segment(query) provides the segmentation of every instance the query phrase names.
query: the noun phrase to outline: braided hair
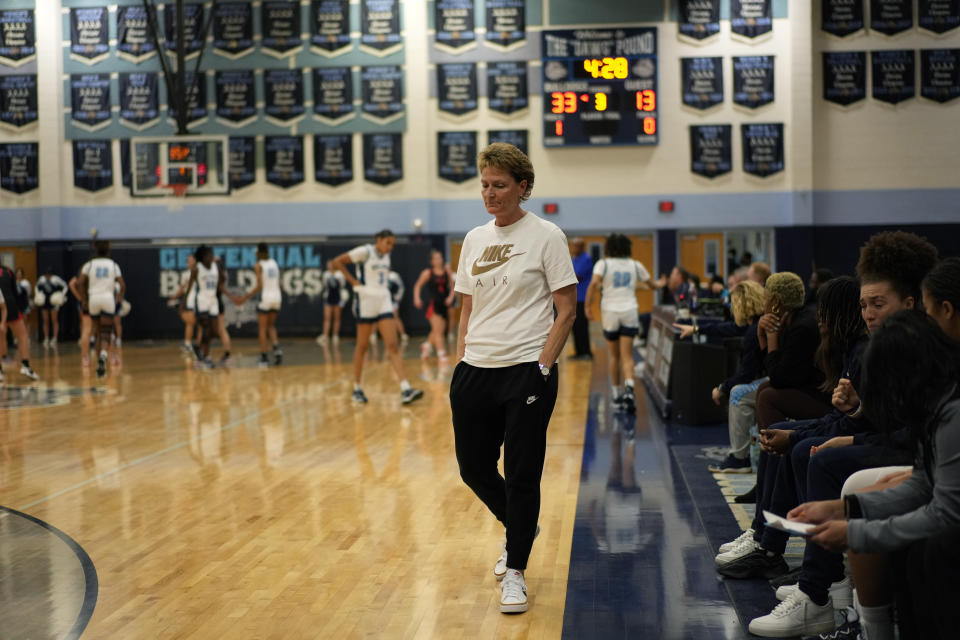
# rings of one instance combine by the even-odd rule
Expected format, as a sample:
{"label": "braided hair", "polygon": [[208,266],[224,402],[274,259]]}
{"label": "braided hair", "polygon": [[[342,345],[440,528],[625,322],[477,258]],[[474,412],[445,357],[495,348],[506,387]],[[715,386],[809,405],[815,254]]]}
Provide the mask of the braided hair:
{"label": "braided hair", "polygon": [[818,367],[825,375],[825,381],[820,387],[820,391],[831,392],[845,374],[842,370],[845,355],[856,341],[867,334],[867,329],[862,316],[859,299],[860,285],[856,279],[848,276],[842,276],[830,280],[819,288],[817,297],[818,301],[817,316],[820,333],[820,343],[815,356],[815,361]]}

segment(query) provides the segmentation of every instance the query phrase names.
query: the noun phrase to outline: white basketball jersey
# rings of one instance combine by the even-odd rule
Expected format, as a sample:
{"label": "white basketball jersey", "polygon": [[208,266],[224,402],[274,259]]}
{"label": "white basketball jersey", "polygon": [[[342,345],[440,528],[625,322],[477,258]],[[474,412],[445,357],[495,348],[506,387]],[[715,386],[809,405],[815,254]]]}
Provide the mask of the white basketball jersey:
{"label": "white basketball jersey", "polygon": [[650,279],[649,274],[642,263],[629,258],[605,258],[595,263],[594,274],[602,276],[602,288],[601,309],[612,311],[628,311],[637,307],[635,291],[639,284]]}
{"label": "white basketball jersey", "polygon": [[198,296],[208,298],[216,296],[219,282],[219,274],[217,262],[213,261],[208,269],[202,262],[197,262],[197,276]]}
{"label": "white basketball jersey", "polygon": [[270,258],[265,260],[260,260],[262,285],[261,296],[265,298],[275,298],[281,296],[280,279],[280,271],[277,263],[274,259]]}
{"label": "white basketball jersey", "polygon": [[357,263],[358,278],[362,284],[372,288],[380,288],[388,291],[388,280],[391,269],[390,254],[380,255],[372,244],[367,244],[353,249],[349,253],[352,262]]}
{"label": "white basketball jersey", "polygon": [[99,258],[95,258],[85,263],[80,272],[88,277],[88,296],[92,296],[105,294],[109,296],[114,296],[114,288],[116,281],[121,275],[121,271],[118,265],[112,259],[103,257]]}

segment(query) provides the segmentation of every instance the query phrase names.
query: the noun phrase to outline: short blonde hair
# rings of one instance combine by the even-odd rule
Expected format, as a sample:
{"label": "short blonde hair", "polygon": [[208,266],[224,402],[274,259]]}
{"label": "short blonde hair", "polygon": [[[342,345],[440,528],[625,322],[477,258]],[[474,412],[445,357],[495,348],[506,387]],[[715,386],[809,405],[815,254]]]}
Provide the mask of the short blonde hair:
{"label": "short blonde hair", "polygon": [[766,263],[762,262],[754,262],[750,265],[749,269],[753,270],[762,280],[761,284],[765,284],[766,280],[770,277],[771,273],[771,269]]}
{"label": "short blonde hair", "polygon": [[508,172],[518,184],[526,180],[527,186],[520,198],[521,202],[526,201],[531,195],[535,177],[533,166],[528,157],[516,146],[506,143],[492,143],[478,154],[478,168],[480,172],[489,167],[499,169]]}
{"label": "short blonde hair", "polygon": [[793,311],[802,307],[805,299],[805,289],[802,279],[793,272],[780,272],[771,275],[766,282],[765,289],[770,300],[776,297],[780,304],[783,312]]}
{"label": "short blonde hair", "polygon": [[730,293],[731,297],[731,308],[735,323],[740,326],[748,325],[753,319],[763,315],[764,310],[764,288],[754,281],[746,280],[736,284]]}

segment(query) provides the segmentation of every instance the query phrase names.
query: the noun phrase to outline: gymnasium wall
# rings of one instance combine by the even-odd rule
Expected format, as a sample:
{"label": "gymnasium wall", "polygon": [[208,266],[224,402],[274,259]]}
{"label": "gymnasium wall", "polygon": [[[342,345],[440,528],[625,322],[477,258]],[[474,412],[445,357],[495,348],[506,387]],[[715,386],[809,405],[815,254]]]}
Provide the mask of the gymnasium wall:
{"label": "gymnasium wall", "polygon": [[[554,221],[570,232],[617,229],[687,229],[895,223],[944,223],[959,220],[954,155],[960,135],[955,124],[959,100],[940,105],[918,97],[891,108],[868,97],[853,107],[839,108],[822,100],[821,61],[822,51],[960,47],[960,29],[937,38],[915,28],[892,38],[870,31],[841,39],[823,34],[819,27],[820,2],[790,3],[773,0],[773,36],[746,42],[732,38],[725,0],[719,34],[700,45],[678,38],[675,2],[527,0],[527,44],[505,55],[481,45],[459,56],[441,52],[434,46],[433,1],[402,1],[403,50],[393,61],[404,66],[404,179],[384,188],[362,179],[359,135],[354,135],[354,181],[333,189],[312,181],[311,136],[305,135],[306,182],[285,190],[266,183],[262,156],[258,158],[257,183],[230,196],[148,201],[133,199],[121,184],[119,144],[114,142],[114,185],[94,195],[73,186],[66,74],[73,70],[64,46],[67,7],[106,5],[105,0],[10,0],[3,5],[36,7],[37,60],[33,65],[39,77],[39,123],[20,132],[0,131],[2,141],[37,141],[40,146],[40,188],[21,196],[0,192],[0,237],[13,241],[84,239],[96,227],[102,236],[125,239],[360,235],[388,225],[399,233],[413,233],[415,220],[422,220],[424,233],[457,235],[484,220],[476,179],[457,184],[437,178],[437,131],[477,131],[481,147],[489,129],[527,129],[538,180],[530,208],[538,212],[545,201],[560,204]],[[544,149],[541,140],[540,28],[589,24],[656,24],[659,30],[660,143],[656,147]],[[497,60],[529,61],[530,109],[505,119],[486,107],[482,80],[479,110],[456,121],[438,114],[434,66],[439,62],[476,61],[482,63]],[[741,171],[739,124],[746,122],[784,123],[785,170],[763,179]],[[732,105],[731,55],[775,55],[775,102],[750,112]],[[724,102],[705,113],[680,106],[680,57],[723,56]],[[733,124],[733,171],[711,180],[691,173],[688,128],[690,124]],[[675,200],[675,213],[657,214],[658,200]],[[475,13],[482,26],[485,3],[475,0]]]}

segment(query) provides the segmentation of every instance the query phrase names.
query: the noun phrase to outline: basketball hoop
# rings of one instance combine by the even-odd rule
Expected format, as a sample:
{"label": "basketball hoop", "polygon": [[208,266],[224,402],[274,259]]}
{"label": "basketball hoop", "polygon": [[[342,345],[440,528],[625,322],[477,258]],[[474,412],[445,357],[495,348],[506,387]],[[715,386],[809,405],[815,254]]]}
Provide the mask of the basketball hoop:
{"label": "basketball hoop", "polygon": [[174,197],[185,197],[188,189],[189,184],[174,184],[170,186],[171,190]]}

